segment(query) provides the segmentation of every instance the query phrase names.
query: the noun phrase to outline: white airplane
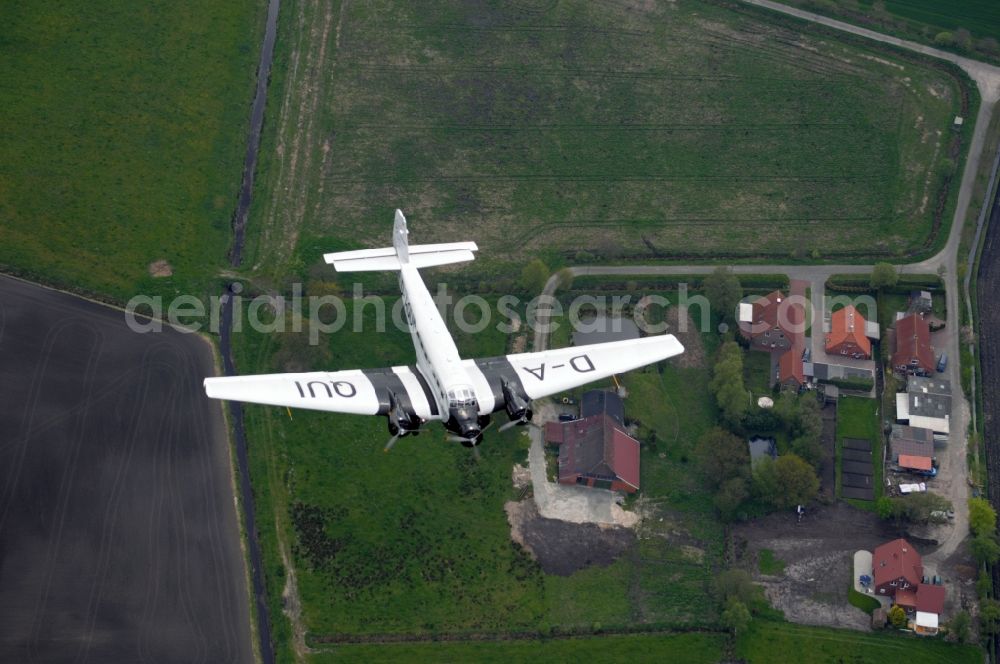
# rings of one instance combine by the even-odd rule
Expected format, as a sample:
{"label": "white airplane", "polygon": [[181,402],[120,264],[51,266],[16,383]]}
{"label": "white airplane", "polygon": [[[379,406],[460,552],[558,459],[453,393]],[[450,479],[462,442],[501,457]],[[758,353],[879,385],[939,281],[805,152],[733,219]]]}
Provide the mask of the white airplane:
{"label": "white airplane", "polygon": [[406,318],[416,351],[416,365],[374,369],[206,378],[204,384],[208,396],[212,398],[353,414],[387,416],[390,437],[387,450],[401,437],[418,433],[425,422],[439,419],[456,440],[469,448],[479,444],[493,413],[504,409],[510,420],[500,430],[532,420],[531,401],[678,355],[685,350],[673,334],[490,358],[463,360],[418,270],[422,268],[474,260],[475,242],[409,245],[405,216],[396,210],[392,247],[325,254],[324,259],[339,272],[386,270],[398,271]]}

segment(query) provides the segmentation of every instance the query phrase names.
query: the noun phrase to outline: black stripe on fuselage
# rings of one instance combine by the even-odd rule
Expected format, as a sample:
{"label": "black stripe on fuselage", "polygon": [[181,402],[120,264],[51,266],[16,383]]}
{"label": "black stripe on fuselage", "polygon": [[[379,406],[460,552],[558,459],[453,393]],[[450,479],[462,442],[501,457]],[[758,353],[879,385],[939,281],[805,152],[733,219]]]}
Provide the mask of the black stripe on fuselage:
{"label": "black stripe on fuselage", "polygon": [[506,357],[494,357],[490,358],[475,359],[475,364],[481,370],[489,385],[494,397],[494,405],[493,412],[504,410],[506,406],[503,391],[503,383],[505,379],[509,386],[524,396],[524,389],[521,380],[516,371]]}
{"label": "black stripe on fuselage", "polygon": [[431,415],[435,417],[439,415],[439,411],[437,401],[431,389],[429,384],[417,366],[413,364],[413,366],[408,367],[419,383],[429,405]]}

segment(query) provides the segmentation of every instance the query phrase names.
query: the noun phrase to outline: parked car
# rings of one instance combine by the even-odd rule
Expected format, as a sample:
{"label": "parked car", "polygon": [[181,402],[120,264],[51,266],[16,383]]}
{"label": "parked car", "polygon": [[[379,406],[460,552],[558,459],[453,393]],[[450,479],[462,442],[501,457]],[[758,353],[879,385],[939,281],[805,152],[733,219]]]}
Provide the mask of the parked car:
{"label": "parked car", "polygon": [[574,414],[570,413],[560,413],[558,416],[559,421],[564,422],[572,421],[578,418]]}
{"label": "parked car", "polygon": [[938,357],[936,369],[938,373],[942,373],[946,370],[948,360],[947,353],[940,353],[942,354]]}

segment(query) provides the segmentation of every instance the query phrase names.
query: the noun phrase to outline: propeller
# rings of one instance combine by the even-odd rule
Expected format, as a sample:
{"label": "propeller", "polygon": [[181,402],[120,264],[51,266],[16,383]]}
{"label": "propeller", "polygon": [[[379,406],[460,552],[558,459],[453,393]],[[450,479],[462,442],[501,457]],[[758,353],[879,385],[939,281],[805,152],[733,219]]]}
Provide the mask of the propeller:
{"label": "propeller", "polygon": [[513,419],[501,426],[498,430],[498,432],[503,432],[515,426],[524,425],[529,425],[537,427],[539,426],[531,421],[532,414],[530,410],[526,410],[522,416],[516,419]]}
{"label": "propeller", "polygon": [[475,450],[475,448],[482,439],[483,434],[493,425],[494,421],[490,420],[485,427],[482,428],[477,436],[473,438],[454,435],[455,434],[447,436],[446,440],[450,442],[457,442],[462,444]]}
{"label": "propeller", "polygon": [[388,453],[395,444],[400,437],[398,433],[392,436],[388,441],[384,448],[384,452]]}

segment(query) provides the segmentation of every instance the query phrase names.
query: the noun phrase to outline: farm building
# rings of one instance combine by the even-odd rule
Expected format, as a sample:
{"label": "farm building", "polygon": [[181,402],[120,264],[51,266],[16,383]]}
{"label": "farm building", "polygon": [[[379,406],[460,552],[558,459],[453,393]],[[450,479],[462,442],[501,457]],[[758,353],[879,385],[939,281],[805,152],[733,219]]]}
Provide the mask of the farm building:
{"label": "farm building", "polygon": [[781,354],[778,361],[778,382],[782,388],[793,389],[798,389],[806,384],[806,379],[801,354],[798,350],[792,349]]}
{"label": "farm building", "polygon": [[873,583],[876,594],[896,597],[898,592],[902,590],[915,590],[921,582],[923,574],[922,558],[910,544],[904,539],[900,538],[881,545],[874,550],[872,562],[873,570]]}
{"label": "farm building", "polygon": [[896,349],[892,357],[892,364],[895,370],[904,374],[929,375],[934,371],[935,365],[933,348],[930,343],[930,330],[929,325],[925,318],[919,313],[914,313],[903,317],[896,321],[895,325],[896,335]]}
{"label": "farm building", "polygon": [[925,428],[894,424],[890,436],[891,460],[896,463],[901,455],[908,455],[922,457],[933,457],[934,448],[933,431]]}
{"label": "farm building", "polygon": [[559,445],[558,482],[632,493],[639,489],[640,443],[624,432],[622,400],[613,392],[592,391],[584,395],[580,419],[567,422],[548,422],[545,428],[546,443]]}
{"label": "farm building", "polygon": [[932,635],[937,633],[940,616],[943,612],[946,593],[944,586],[924,583],[922,558],[905,539],[897,539],[876,548],[872,558],[874,586],[876,594],[892,597],[894,602],[905,610],[911,627],[917,634]]}
{"label": "farm building", "polygon": [[826,336],[825,349],[828,354],[848,356],[858,359],[871,359],[871,342],[866,335],[866,321],[853,305],[848,305],[832,313],[830,331]]}
{"label": "farm building", "polygon": [[938,633],[940,615],[943,611],[946,591],[943,586],[923,583],[919,583],[916,590],[906,590],[898,591],[895,596],[895,603],[903,608],[906,612],[909,624],[917,634],[926,635],[933,635]]}
{"label": "farm building", "polygon": [[741,303],[739,310],[739,328],[741,335],[749,341],[751,348],[766,351],[782,351],[802,346],[805,324],[805,315],[803,305],[796,303],[790,303],[779,289],[767,295],[759,298],[751,303]]}
{"label": "farm building", "polygon": [[912,427],[929,429],[936,433],[945,434],[950,433],[950,416],[952,405],[950,381],[917,377],[910,377],[907,382],[907,392],[896,393],[897,420],[908,423]]}

